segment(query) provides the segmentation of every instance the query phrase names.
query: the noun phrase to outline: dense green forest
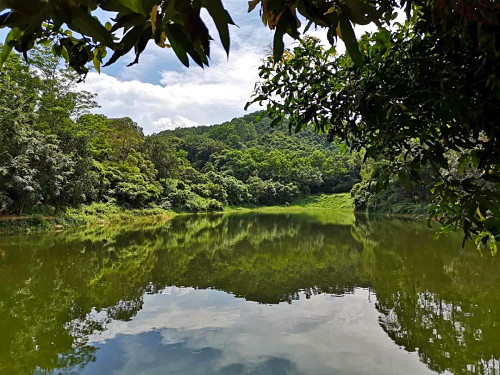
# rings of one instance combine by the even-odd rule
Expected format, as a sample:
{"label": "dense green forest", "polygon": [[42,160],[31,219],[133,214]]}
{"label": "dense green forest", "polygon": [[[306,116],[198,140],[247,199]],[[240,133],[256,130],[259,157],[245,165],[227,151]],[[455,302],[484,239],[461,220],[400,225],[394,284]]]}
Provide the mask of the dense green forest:
{"label": "dense green forest", "polygon": [[[355,188],[357,209],[387,210],[386,205],[374,196],[367,181],[372,177],[377,164],[366,164],[362,172],[362,154],[349,152],[310,129],[291,135],[287,128],[273,128],[268,118],[257,121],[257,112],[219,125],[178,129],[144,137],[142,129],[130,118],[109,118],[88,112],[98,106],[96,95],[77,90],[78,77],[46,50],[39,49],[32,52],[29,66],[13,53],[0,73],[0,208],[2,214],[59,214],[63,208],[98,203],[111,203],[126,208],[156,207],[192,212],[221,210],[226,206],[286,204],[301,196],[313,193],[328,193],[347,192],[365,176],[365,182]],[[396,209],[401,200],[398,188],[392,194]]]}
{"label": "dense green forest", "polygon": [[[259,204],[268,205],[289,203],[303,194],[326,192],[349,192],[353,184],[359,180],[360,164],[360,156],[353,154],[342,155],[340,148],[329,142],[323,137],[311,131],[290,135],[284,130],[270,128],[270,121],[265,119],[255,123],[256,113],[219,125],[166,131],[147,139],[151,157],[158,170],[158,177],[162,183],[169,201],[175,207],[184,206],[190,210],[193,203],[205,205],[204,200],[211,199],[208,203],[217,208],[220,203],[234,205]],[[165,156],[172,149],[176,150],[175,154],[171,153],[168,160]]]}

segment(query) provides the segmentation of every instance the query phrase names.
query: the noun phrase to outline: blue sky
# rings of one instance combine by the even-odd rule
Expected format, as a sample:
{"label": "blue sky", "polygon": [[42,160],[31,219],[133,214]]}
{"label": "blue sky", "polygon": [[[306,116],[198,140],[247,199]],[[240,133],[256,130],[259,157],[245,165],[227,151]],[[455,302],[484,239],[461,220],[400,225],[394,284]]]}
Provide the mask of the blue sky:
{"label": "blue sky", "polygon": [[[258,79],[258,67],[262,58],[269,52],[273,37],[273,32],[266,28],[261,21],[258,9],[247,14],[247,2],[242,0],[224,0],[225,5],[237,26],[230,27],[231,41],[231,48],[229,59],[223,49],[214,26],[207,14],[201,14],[208,25],[214,40],[211,46],[211,56],[210,67],[203,69],[194,64],[189,68],[184,67],[177,59],[171,49],[162,49],[151,43],[141,57],[139,64],[129,67],[125,66],[133,60],[133,56],[126,56],[114,65],[102,69],[101,74],[90,72],[80,88],[96,93],[100,108],[94,111],[110,117],[120,117],[129,116],[141,126],[146,134],[182,127],[220,123],[245,114],[244,105],[250,98],[255,83]],[[326,32],[322,30],[312,30],[308,33],[316,36],[326,43]],[[98,17],[103,21],[110,16],[101,12]],[[356,27],[356,35],[367,29]],[[344,46],[340,41],[337,51],[342,52]],[[258,110],[259,106],[253,105],[248,111]],[[5,30],[0,30],[0,38],[6,34]],[[287,45],[292,42],[288,38]]]}

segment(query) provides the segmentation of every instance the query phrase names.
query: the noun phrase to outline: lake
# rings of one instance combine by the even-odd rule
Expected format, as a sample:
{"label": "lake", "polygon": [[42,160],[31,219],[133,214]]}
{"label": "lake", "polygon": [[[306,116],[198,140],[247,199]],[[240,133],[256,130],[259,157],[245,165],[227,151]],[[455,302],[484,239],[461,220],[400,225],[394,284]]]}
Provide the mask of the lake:
{"label": "lake", "polygon": [[462,249],[460,234],[438,237],[422,223],[375,218],[321,210],[284,213],[259,212],[179,216],[168,222],[134,224],[73,230],[60,233],[0,237],[0,374],[225,374],[321,375],[332,374],[500,374],[500,255],[492,256],[485,250],[481,253],[470,244]]}

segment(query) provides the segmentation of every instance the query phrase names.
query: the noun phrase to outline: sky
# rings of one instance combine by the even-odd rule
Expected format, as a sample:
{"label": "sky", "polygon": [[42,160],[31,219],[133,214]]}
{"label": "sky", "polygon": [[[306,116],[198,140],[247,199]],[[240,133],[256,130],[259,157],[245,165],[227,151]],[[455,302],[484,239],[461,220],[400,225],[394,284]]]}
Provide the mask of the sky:
{"label": "sky", "polygon": [[[246,114],[244,106],[250,100],[254,86],[258,79],[258,68],[262,59],[269,52],[273,37],[273,32],[263,25],[257,8],[252,13],[247,13],[247,2],[242,0],[227,0],[223,2],[237,26],[230,27],[231,45],[229,58],[223,49],[212,21],[206,13],[202,14],[214,39],[211,46],[211,55],[210,66],[203,69],[192,63],[189,69],[180,64],[172,50],[160,48],[151,42],[136,66],[125,67],[134,57],[126,57],[115,65],[102,69],[101,74],[95,72],[89,73],[81,88],[98,94],[97,100],[101,107],[96,112],[111,117],[129,116],[141,126],[146,134],[154,133],[167,129],[200,125],[221,123]],[[326,39],[326,33],[312,32],[323,39]],[[258,105],[253,105],[247,112],[258,110]],[[292,39],[287,39],[289,46]]]}
{"label": "sky", "polygon": [[[262,59],[270,52],[273,36],[273,32],[263,25],[258,9],[247,14],[247,2],[242,0],[225,0],[224,4],[237,26],[230,27],[231,47],[229,58],[223,49],[212,21],[206,12],[201,16],[206,22],[214,41],[211,46],[211,55],[210,66],[203,69],[192,63],[190,68],[186,68],[179,62],[171,49],[162,49],[151,42],[141,57],[139,63],[131,67],[125,66],[135,58],[131,55],[123,57],[120,61],[109,67],[102,68],[101,73],[90,72],[79,88],[98,94],[97,101],[101,107],[92,112],[103,114],[109,117],[130,117],[143,128],[145,134],[156,133],[163,130],[220,123],[259,109],[257,104],[252,105],[246,113],[244,107],[251,97],[255,83],[258,81],[258,68]],[[310,30],[308,34],[318,37],[326,44],[326,30]],[[110,16],[101,12],[98,16],[103,23]],[[345,47],[339,40],[337,51],[342,53]],[[356,27],[358,37],[366,28]],[[292,39],[285,37],[286,46],[290,46]]]}

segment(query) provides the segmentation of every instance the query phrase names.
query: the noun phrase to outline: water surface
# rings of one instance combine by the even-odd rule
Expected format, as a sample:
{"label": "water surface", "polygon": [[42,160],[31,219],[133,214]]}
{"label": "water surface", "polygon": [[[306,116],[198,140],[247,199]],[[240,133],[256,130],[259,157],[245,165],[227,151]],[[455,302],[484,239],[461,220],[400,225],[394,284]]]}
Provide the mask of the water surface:
{"label": "water surface", "polygon": [[418,374],[447,373],[500,374],[500,260],[471,248],[462,249],[460,236],[438,238],[424,225],[407,221],[372,219],[318,210],[291,214],[256,213],[178,217],[168,223],[96,228],[35,236],[0,237],[0,374],[17,374],[239,374]]}

